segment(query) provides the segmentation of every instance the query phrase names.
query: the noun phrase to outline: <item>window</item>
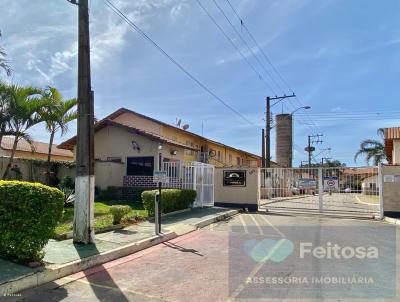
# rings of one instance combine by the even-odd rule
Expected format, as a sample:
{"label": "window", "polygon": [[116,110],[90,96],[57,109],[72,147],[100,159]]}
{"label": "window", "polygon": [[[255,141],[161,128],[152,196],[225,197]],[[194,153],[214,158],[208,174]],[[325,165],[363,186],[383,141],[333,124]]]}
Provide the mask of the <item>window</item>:
{"label": "window", "polygon": [[229,163],[232,164],[232,154],[229,154]]}
{"label": "window", "polygon": [[237,157],[237,166],[240,166],[241,164],[241,162],[240,157]]}
{"label": "window", "polygon": [[128,157],[127,160],[127,175],[140,176],[151,176],[153,175],[154,165],[154,157]]}
{"label": "window", "polygon": [[221,161],[221,151],[218,151],[217,153],[217,157],[218,161]]}
{"label": "window", "polygon": [[[185,150],[185,155],[193,155],[194,152],[192,151],[194,150],[186,149]],[[186,145],[192,147],[193,147],[194,144],[192,143],[194,142],[186,141]]]}

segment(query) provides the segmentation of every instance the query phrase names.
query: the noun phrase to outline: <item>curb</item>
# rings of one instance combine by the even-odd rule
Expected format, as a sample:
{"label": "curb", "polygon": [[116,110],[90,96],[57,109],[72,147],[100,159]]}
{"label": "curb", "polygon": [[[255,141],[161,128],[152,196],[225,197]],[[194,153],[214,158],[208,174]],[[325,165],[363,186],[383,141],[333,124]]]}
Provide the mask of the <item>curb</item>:
{"label": "curb", "polygon": [[383,219],[385,222],[392,224],[400,225],[400,219],[393,218],[385,216]]}
{"label": "curb", "polygon": [[0,285],[0,296],[4,296],[17,293],[26,289],[39,286],[44,284],[64,277],[116,259],[129,255],[183,235],[204,227],[215,222],[224,220],[239,213],[239,210],[232,210],[220,215],[205,219],[192,225],[180,225],[172,226],[171,229],[174,230],[159,236],[154,236],[108,251],[92,256],[61,265],[52,265],[40,271],[35,272],[7,282]]}

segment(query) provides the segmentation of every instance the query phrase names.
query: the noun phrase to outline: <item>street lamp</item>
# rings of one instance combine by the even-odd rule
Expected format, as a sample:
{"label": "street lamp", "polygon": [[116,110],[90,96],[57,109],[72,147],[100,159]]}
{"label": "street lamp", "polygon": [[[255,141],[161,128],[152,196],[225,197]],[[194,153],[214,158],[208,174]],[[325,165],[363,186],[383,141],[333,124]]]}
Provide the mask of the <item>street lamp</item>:
{"label": "street lamp", "polygon": [[302,109],[307,110],[311,109],[311,106],[304,106],[300,107],[293,111],[291,114],[292,115],[296,112]]}

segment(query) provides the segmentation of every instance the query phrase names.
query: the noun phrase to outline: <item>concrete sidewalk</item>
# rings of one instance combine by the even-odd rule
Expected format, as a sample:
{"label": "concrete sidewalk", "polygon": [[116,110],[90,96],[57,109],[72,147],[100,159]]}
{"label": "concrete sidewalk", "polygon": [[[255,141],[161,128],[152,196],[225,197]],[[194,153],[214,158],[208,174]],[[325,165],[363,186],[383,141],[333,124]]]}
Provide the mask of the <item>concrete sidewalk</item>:
{"label": "concrete sidewalk", "polygon": [[0,296],[15,293],[23,289],[40,285],[73,273],[119,258],[190,232],[219,220],[229,217],[238,213],[238,210],[231,210],[224,208],[213,207],[211,208],[198,208],[185,212],[175,214],[162,218],[162,235],[158,236],[155,235],[155,226],[153,222],[148,221],[119,230],[112,231],[96,235],[95,244],[89,245],[81,245],[73,244],[72,239],[62,241],[50,240],[44,250],[46,255],[43,260],[47,266],[34,269],[6,261],[0,259]]}

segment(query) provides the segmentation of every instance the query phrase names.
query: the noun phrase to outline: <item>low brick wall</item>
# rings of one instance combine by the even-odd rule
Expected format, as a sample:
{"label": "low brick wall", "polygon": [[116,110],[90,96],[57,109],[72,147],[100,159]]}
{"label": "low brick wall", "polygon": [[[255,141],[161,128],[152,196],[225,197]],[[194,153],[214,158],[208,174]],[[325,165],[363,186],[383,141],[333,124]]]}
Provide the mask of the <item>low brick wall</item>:
{"label": "low brick wall", "polygon": [[[158,184],[153,182],[153,176],[124,176],[123,179],[123,186],[126,187],[132,187],[149,188],[153,188],[157,186],[157,185]],[[162,186],[165,188],[181,188],[182,186],[182,180],[179,178],[169,178],[169,183]]]}

